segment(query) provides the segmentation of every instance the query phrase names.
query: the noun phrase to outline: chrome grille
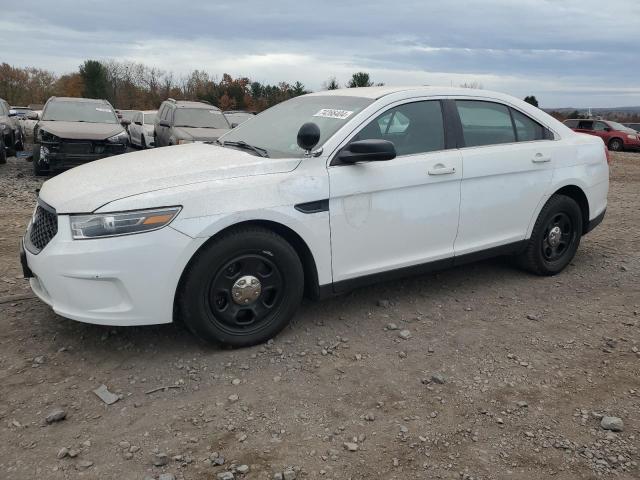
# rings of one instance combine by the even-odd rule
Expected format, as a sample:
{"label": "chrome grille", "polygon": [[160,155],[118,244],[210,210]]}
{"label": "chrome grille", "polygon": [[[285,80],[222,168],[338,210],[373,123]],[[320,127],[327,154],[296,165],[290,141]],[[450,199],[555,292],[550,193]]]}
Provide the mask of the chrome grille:
{"label": "chrome grille", "polygon": [[34,214],[34,215],[29,233],[30,244],[39,252],[44,248],[57,233],[58,226],[56,210],[46,208],[41,205],[38,205]]}

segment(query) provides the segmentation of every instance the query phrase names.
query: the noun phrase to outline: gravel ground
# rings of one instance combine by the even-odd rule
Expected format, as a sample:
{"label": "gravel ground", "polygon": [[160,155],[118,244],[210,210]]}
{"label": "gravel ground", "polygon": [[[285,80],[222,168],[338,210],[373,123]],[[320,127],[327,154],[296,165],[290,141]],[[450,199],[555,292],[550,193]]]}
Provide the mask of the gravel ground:
{"label": "gravel ground", "polygon": [[[640,286],[640,154],[614,154],[609,209],[603,225],[584,238],[574,263],[556,278],[539,278],[516,270],[501,258],[430,275],[381,285],[322,302],[304,304],[292,326],[266,345],[240,350],[222,350],[203,345],[178,325],[138,328],[113,328],[85,325],[58,317],[38,300],[30,297],[17,260],[17,243],[31,212],[40,181],[31,177],[31,164],[21,159],[0,166],[0,458],[0,478],[5,479],[324,479],[575,479],[640,477]],[[116,395],[109,406],[92,391],[102,385]]]}

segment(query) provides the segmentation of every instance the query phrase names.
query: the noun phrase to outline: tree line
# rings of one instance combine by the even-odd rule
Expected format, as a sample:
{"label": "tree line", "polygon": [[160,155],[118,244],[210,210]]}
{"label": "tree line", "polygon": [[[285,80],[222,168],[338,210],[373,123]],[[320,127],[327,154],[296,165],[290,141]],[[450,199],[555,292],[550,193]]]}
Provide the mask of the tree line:
{"label": "tree line", "polygon": [[[172,73],[140,63],[132,62],[87,60],[74,72],[58,76],[52,72],[32,67],[24,68],[14,67],[6,63],[0,64],[0,96],[13,105],[43,104],[50,96],[98,98],[106,99],[117,109],[155,109],[167,98],[182,100],[204,100],[224,110],[240,109],[259,112],[282,101],[310,92],[302,82],[289,83],[284,81],[276,84],[263,83],[244,77],[234,78],[225,72],[220,79],[202,70],[195,70],[186,76],[177,77]],[[374,83],[367,72],[355,72],[345,86],[356,87],[379,85]],[[324,89],[336,89],[341,87],[333,76],[324,85]]]}

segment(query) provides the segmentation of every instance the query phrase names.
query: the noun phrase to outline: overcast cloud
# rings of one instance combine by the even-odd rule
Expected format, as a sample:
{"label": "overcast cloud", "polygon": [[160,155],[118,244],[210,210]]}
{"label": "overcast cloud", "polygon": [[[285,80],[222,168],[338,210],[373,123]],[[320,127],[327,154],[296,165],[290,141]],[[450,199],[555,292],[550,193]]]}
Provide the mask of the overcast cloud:
{"label": "overcast cloud", "polygon": [[335,1],[247,0],[119,1],[22,0],[13,2],[3,1],[0,23],[0,61],[17,66],[33,66],[50,69],[60,74],[76,70],[85,58],[139,61],[183,76],[197,67],[219,77],[224,73],[269,82],[301,80],[309,89],[318,90],[328,77],[335,76],[343,84],[355,70],[369,71],[375,81],[393,85],[403,84],[458,85],[464,82],[480,82],[485,88],[502,91],[521,97],[534,93],[545,107],[575,106],[582,107],[640,105],[640,2],[634,0],[455,0]]}

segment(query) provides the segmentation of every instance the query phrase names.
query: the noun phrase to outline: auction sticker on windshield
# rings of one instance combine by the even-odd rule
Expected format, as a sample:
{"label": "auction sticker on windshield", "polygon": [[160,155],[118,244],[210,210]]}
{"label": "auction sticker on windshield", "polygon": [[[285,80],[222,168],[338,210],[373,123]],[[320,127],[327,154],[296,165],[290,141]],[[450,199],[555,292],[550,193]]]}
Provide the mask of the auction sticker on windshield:
{"label": "auction sticker on windshield", "polygon": [[337,119],[341,119],[343,120],[349,117],[353,112],[353,111],[334,109],[322,109],[312,116],[316,117],[333,118]]}

